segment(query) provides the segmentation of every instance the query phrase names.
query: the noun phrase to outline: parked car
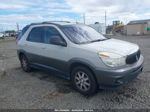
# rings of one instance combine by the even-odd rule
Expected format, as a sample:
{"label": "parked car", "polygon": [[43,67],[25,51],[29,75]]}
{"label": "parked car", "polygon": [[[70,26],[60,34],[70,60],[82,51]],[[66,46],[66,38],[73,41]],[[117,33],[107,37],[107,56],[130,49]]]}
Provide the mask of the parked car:
{"label": "parked car", "polygon": [[119,40],[105,37],[92,28],[88,26],[80,24],[74,24],[66,22],[42,22],[44,23],[31,24],[26,26],[19,35],[17,39],[17,49],[19,60],[20,60],[22,69],[26,72],[30,72],[34,68],[57,71],[61,77],[71,80],[71,82],[77,91],[84,95],[91,95],[95,93],[100,88],[110,88],[119,87],[131,81],[137,77],[139,73],[141,73],[143,69],[144,58],[141,53],[138,45],[124,41]]}
{"label": "parked car", "polygon": [[9,37],[10,36],[9,33],[5,33],[4,36],[5,37]]}
{"label": "parked car", "polygon": [[2,33],[0,33],[0,39],[4,39],[4,34]]}

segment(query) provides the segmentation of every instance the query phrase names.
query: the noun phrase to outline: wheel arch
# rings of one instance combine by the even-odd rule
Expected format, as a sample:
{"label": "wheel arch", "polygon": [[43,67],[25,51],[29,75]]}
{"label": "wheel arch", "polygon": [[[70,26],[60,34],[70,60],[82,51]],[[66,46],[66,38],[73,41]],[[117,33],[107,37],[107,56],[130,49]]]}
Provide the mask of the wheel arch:
{"label": "wheel arch", "polygon": [[94,77],[96,81],[97,84],[97,81],[96,76],[94,70],[94,65],[88,61],[84,59],[75,59],[73,60],[72,60],[70,64],[69,71],[70,76],[71,78],[71,73],[74,68],[78,66],[82,66],[88,68],[90,70]]}
{"label": "wheel arch", "polygon": [[20,60],[22,55],[25,55],[26,57],[25,52],[26,51],[20,50],[17,51],[19,60]]}

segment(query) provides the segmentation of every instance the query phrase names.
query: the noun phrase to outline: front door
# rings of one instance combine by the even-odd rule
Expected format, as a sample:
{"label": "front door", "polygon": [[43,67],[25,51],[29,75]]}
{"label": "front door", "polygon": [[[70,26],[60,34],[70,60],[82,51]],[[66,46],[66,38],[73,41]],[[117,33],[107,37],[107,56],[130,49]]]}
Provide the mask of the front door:
{"label": "front door", "polygon": [[68,61],[67,58],[69,54],[68,49],[68,47],[67,46],[63,46],[54,44],[51,40],[53,38],[60,38],[61,41],[65,42],[65,41],[60,32],[55,28],[51,26],[46,26],[48,27],[45,27],[44,39],[45,47],[43,55],[47,58],[47,60],[45,64],[49,66],[62,71],[65,72],[67,71],[67,66],[68,68],[67,61]]}

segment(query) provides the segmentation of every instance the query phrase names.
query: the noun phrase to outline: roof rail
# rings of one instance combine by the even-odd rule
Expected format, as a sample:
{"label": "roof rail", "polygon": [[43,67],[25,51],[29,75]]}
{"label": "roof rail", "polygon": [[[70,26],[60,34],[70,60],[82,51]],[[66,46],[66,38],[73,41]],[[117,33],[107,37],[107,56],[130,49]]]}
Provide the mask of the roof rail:
{"label": "roof rail", "polygon": [[40,23],[32,23],[28,25],[37,25],[42,24],[42,22]]}
{"label": "roof rail", "polygon": [[44,21],[46,22],[33,23],[29,24],[29,26],[34,25],[47,24],[53,24],[58,25],[57,22],[61,22],[64,23],[62,22],[66,23],[70,23],[70,21]]}
{"label": "roof rail", "polygon": [[46,21],[41,23],[44,23],[42,24],[48,23],[52,23],[59,22],[70,23],[70,21]]}

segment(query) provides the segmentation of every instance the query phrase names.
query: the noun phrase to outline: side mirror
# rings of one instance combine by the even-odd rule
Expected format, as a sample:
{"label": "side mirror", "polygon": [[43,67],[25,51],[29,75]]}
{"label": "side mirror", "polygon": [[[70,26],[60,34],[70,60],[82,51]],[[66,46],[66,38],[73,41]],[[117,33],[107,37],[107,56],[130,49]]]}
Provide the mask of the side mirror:
{"label": "side mirror", "polygon": [[63,40],[60,36],[52,36],[50,40],[51,44],[59,45],[63,46],[67,46],[66,42],[64,41]]}

